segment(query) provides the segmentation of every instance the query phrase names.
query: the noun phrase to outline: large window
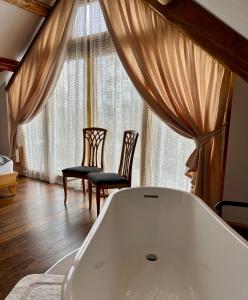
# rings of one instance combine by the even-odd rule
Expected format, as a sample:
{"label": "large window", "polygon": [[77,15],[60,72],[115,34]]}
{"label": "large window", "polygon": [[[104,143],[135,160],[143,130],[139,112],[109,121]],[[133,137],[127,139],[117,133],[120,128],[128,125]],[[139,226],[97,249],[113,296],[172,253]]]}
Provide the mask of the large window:
{"label": "large window", "polygon": [[69,166],[80,165],[82,157],[82,128],[89,126],[99,126],[108,130],[105,152],[105,161],[106,171],[117,172],[119,163],[123,133],[127,129],[136,129],[140,134],[136,150],[133,169],[133,185],[154,185],[185,189],[189,189],[189,181],[184,175],[185,161],[193,149],[193,141],[183,138],[174,132],[154,115],[146,106],[135,89],[124,69],[116,53],[105,24],[98,1],[94,1],[80,5],[78,9],[72,38],[68,48],[68,56],[54,92],[46,107],[30,124],[26,125],[28,168],[28,175],[55,182],[59,180],[62,169]]}

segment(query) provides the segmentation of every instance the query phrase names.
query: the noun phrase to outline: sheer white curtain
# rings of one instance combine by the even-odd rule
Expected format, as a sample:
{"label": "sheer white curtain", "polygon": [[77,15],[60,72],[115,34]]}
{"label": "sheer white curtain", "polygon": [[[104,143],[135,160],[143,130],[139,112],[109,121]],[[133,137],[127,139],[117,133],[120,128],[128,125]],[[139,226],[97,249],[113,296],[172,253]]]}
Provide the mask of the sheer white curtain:
{"label": "sheer white curtain", "polygon": [[51,182],[57,182],[63,168],[80,164],[82,155],[82,129],[88,125],[103,127],[108,130],[105,152],[105,171],[117,172],[119,163],[122,143],[123,131],[129,129],[136,129],[140,134],[134,159],[133,172],[133,185],[145,185],[164,186],[189,190],[189,180],[184,176],[185,162],[194,147],[192,141],[184,138],[175,133],[154,115],[145,105],[129,79],[116,53],[105,24],[98,1],[85,2],[79,7],[75,22],[74,33],[68,49],[68,57],[55,91],[49,103],[38,117],[26,126],[28,165],[28,174],[43,179],[47,179]]}
{"label": "sheer white curtain", "polygon": [[190,181],[184,176],[185,170],[185,162],[187,161],[188,155],[194,150],[194,143],[190,140],[178,134],[170,128],[163,122],[148,108],[147,108],[144,120],[146,129],[146,142],[147,146],[144,152],[143,165],[143,170],[144,168],[142,179],[143,185],[160,186],[164,186],[189,191],[190,187]]}
{"label": "sheer white curtain", "polygon": [[85,59],[86,51],[86,47],[85,43],[81,43],[77,38],[79,34],[85,35],[87,31],[86,24],[86,11],[82,16],[82,11],[79,9],[76,17],[72,40],[68,47],[68,56],[63,68],[58,82],[54,92],[46,107],[43,110],[34,120],[25,126],[26,138],[27,165],[28,165],[27,175],[33,177],[47,180],[50,182],[56,182],[60,181],[61,169],[67,167],[80,164],[82,157],[82,129],[87,125],[86,112],[86,64]]}

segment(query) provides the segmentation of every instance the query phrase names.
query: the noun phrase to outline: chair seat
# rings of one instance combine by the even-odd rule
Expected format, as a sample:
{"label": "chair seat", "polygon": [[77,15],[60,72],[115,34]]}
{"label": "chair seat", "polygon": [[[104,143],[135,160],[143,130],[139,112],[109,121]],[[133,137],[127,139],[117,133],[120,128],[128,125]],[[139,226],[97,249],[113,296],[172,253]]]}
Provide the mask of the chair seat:
{"label": "chair seat", "polygon": [[78,175],[82,174],[83,175],[88,175],[86,174],[91,173],[102,172],[102,169],[97,167],[81,166],[78,166],[74,167],[66,168],[62,170],[63,174],[67,173],[68,174],[73,174]]}
{"label": "chair seat", "polygon": [[93,183],[97,185],[103,185],[120,184],[127,184],[128,182],[127,178],[115,173],[91,173],[87,175],[87,178]]}

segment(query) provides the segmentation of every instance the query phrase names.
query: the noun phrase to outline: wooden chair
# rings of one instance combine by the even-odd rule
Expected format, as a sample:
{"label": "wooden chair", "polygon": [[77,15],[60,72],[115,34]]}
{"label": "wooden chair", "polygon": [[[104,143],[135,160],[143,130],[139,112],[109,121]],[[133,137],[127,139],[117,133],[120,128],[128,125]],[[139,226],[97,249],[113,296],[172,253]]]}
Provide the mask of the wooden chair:
{"label": "wooden chair", "polygon": [[94,172],[94,173],[98,172],[102,172],[104,168],[104,149],[107,130],[102,128],[94,127],[89,128],[83,128],[83,153],[82,164],[81,166],[71,167],[62,170],[63,176],[64,195],[64,199],[65,205],[67,200],[67,177],[71,177],[78,178],[82,179],[83,192],[85,196],[85,187],[84,180],[87,179],[87,174]]}
{"label": "wooden chair", "polygon": [[134,154],[137,141],[138,137],[138,133],[132,130],[124,131],[124,133],[121,156],[120,162],[119,169],[118,173],[104,173],[106,172],[98,173],[90,173],[87,175],[89,187],[89,209],[91,209],[92,197],[92,185],[96,186],[96,195],[97,211],[97,215],[99,215],[100,209],[100,193],[101,189],[111,189],[127,187],[131,187],[132,167]]}

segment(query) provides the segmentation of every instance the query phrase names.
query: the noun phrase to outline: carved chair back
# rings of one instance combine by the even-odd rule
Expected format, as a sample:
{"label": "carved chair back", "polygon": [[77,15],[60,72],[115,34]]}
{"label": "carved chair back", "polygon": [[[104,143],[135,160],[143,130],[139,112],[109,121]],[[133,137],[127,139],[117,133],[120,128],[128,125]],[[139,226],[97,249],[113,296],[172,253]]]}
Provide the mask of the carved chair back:
{"label": "carved chair back", "polygon": [[106,129],[96,127],[92,127],[90,128],[84,128],[83,131],[83,154],[82,165],[85,166],[89,166],[93,167],[104,168],[104,149],[107,131]]}
{"label": "carved chair back", "polygon": [[133,130],[128,130],[124,132],[122,148],[121,156],[118,174],[127,178],[130,185],[131,185],[132,170],[133,160],[135,150],[138,137],[139,133]]}

